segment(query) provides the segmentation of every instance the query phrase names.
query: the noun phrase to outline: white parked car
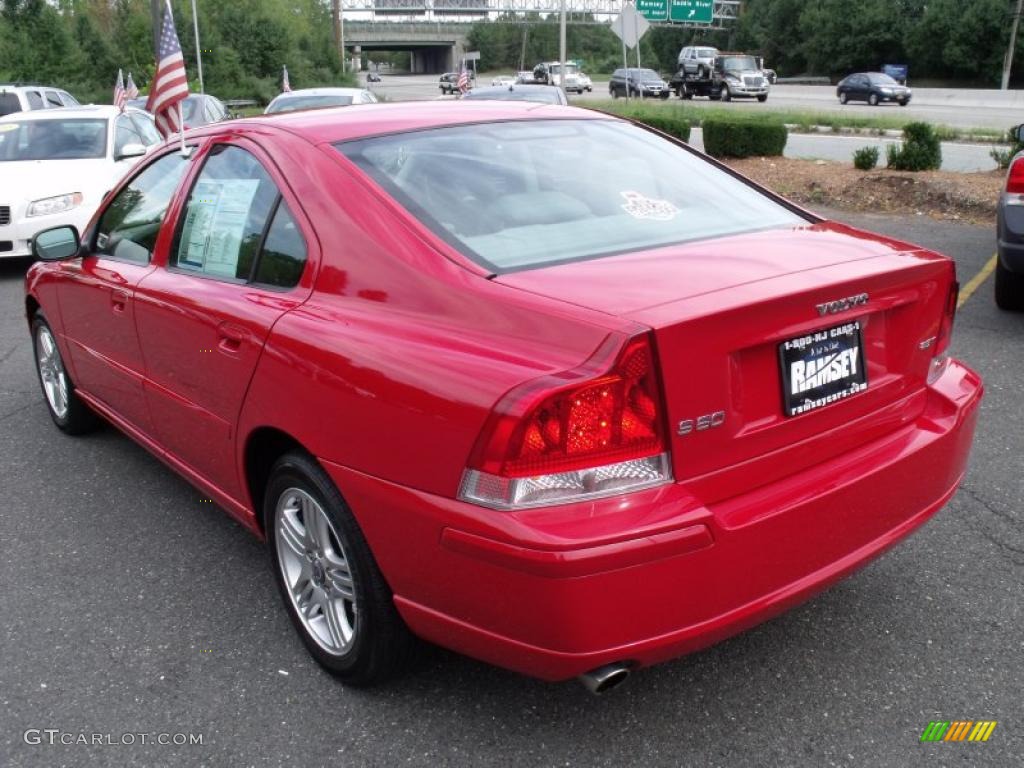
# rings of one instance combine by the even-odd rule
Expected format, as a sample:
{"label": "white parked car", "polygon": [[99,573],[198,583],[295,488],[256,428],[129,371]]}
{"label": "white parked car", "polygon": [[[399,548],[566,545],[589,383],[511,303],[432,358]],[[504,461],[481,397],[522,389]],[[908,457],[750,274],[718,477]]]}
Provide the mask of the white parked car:
{"label": "white parked car", "polygon": [[71,106],[79,106],[79,102],[68,92],[58,88],[34,85],[30,86],[6,84],[0,84],[0,116],[26,111],[60,108]]}
{"label": "white parked car", "polygon": [[516,77],[509,75],[500,75],[493,78],[492,77],[491,86],[503,86],[507,87],[516,83]]}
{"label": "white parked car", "polygon": [[302,110],[363,104],[377,103],[377,97],[367,89],[353,88],[332,87],[303,89],[281,93],[271,101],[265,110],[265,114],[269,114]]}
{"label": "white parked car", "polygon": [[30,255],[30,240],[37,232],[57,226],[73,225],[81,232],[106,193],[155,145],[162,141],[151,117],[141,110],[129,109],[122,113],[115,106],[97,105],[14,113],[0,118],[0,257],[18,257]]}

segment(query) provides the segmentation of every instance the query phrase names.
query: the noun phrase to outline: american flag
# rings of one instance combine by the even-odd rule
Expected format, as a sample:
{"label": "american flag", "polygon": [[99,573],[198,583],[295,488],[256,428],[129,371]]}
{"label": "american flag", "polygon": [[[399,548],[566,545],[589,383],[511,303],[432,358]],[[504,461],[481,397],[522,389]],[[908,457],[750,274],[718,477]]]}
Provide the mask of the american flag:
{"label": "american flag", "polygon": [[129,72],[125,89],[125,96],[127,100],[132,100],[138,98],[139,94],[139,90],[133,80],[132,73]]}
{"label": "american flag", "polygon": [[457,83],[457,87],[461,93],[465,93],[469,88],[469,77],[464,65],[460,67],[460,71]]}
{"label": "american flag", "polygon": [[156,125],[161,134],[166,138],[181,130],[180,119],[180,102],[189,95],[188,83],[180,44],[176,31],[169,0],[164,9],[158,47],[156,54],[157,66],[150,88],[146,109],[153,114]]}
{"label": "american flag", "polygon": [[292,90],[290,86],[289,76],[288,74],[287,67],[283,66],[282,84],[282,88],[283,92],[291,92]]}
{"label": "american flag", "polygon": [[115,84],[113,95],[113,105],[117,107],[122,111],[124,110],[126,101],[126,93],[124,83],[122,70],[119,69],[117,80]]}

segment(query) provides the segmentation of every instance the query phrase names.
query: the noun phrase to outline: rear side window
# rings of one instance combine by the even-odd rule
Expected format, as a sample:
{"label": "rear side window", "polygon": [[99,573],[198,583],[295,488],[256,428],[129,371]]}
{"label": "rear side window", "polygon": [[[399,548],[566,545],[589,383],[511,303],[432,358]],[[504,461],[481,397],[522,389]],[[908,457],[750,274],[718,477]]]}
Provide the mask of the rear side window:
{"label": "rear side window", "polygon": [[277,287],[291,287],[298,283],[305,261],[305,246],[291,213],[266,169],[252,154],[238,147],[220,144],[212,150],[190,194],[179,235],[172,253],[171,265],[183,271],[233,282],[256,282]]}
{"label": "rear side window", "polygon": [[22,111],[21,103],[17,95],[13,93],[0,93],[0,116],[16,113]]}
{"label": "rear side window", "polygon": [[114,199],[103,213],[97,229],[96,252],[102,255],[139,263],[148,263],[169,204],[187,166],[188,160],[178,152],[173,152],[162,157],[144,169]]}
{"label": "rear side window", "polygon": [[57,91],[45,91],[46,96],[47,106],[51,108],[60,108],[64,106]]}
{"label": "rear side window", "polygon": [[80,103],[72,95],[65,91],[60,91],[60,96],[65,106],[80,106]]}
{"label": "rear side window", "polygon": [[597,257],[770,228],[798,226],[807,222],[784,206],[688,150],[639,127],[617,120],[560,120],[547,119],[448,127],[345,142],[335,145],[415,217],[471,259],[495,273]]}

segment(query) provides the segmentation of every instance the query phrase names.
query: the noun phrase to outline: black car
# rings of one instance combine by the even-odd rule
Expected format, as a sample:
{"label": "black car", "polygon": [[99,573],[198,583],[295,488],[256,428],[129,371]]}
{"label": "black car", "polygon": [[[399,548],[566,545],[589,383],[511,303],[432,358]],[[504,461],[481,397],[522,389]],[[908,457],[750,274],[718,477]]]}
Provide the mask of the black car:
{"label": "black car", "polygon": [[439,87],[442,94],[453,94],[459,91],[458,85],[459,73],[455,72],[443,73],[439,80]]}
{"label": "black car", "polygon": [[367,82],[381,82],[381,76],[375,72],[369,72],[366,78]]}
{"label": "black car", "polygon": [[[1011,162],[1005,186],[997,207],[997,259],[995,273],[995,300],[998,307],[1005,310],[1024,311],[1024,151],[1018,152]],[[1024,125],[1016,127],[1013,132],[1018,144],[1024,144]]]}
{"label": "black car", "polygon": [[911,89],[901,84],[887,74],[875,72],[851,74],[837,84],[837,95],[841,104],[845,104],[850,101],[865,101],[873,106],[883,102],[895,102],[904,107],[910,102],[912,95]]}
{"label": "black car", "polygon": [[663,99],[667,99],[671,92],[670,86],[653,70],[641,68],[622,68],[614,70],[609,82],[609,94],[614,98],[621,96],[657,97]]}

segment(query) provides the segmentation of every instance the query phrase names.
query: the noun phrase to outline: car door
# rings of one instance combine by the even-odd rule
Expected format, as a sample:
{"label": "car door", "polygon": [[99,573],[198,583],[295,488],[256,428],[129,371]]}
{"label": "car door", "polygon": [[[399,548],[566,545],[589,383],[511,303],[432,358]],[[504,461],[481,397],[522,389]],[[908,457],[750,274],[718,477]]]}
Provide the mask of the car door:
{"label": "car door", "polygon": [[303,279],[311,237],[299,207],[268,157],[251,143],[241,140],[212,145],[195,177],[177,223],[164,266],[147,275],[139,286],[137,326],[147,365],[145,391],[160,442],[167,451],[208,482],[235,498],[243,498],[234,460],[235,426],[247,388],[271,327],[282,314],[304,302],[312,287],[311,276]]}
{"label": "car door", "polygon": [[854,83],[854,90],[852,96],[854,99],[859,100],[866,101],[868,98],[870,90],[870,83],[869,78],[865,75],[856,75]]}
{"label": "car door", "polygon": [[145,367],[136,331],[134,287],[152,268],[152,256],[162,223],[177,186],[189,162],[177,151],[167,153],[143,169],[107,203],[84,247],[86,255],[62,263],[58,295],[64,329],[77,385],[84,391],[100,400],[131,425],[149,435],[151,424],[142,386]]}

